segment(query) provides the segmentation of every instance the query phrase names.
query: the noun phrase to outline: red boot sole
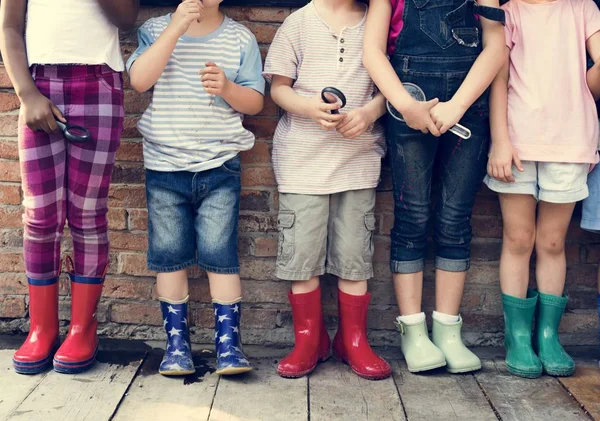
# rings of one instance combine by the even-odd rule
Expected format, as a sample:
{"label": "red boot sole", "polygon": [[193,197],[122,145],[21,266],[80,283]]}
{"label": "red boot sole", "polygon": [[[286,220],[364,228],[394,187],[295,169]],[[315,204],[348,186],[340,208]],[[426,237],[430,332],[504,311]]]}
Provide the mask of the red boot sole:
{"label": "red boot sole", "polygon": [[300,378],[305,376],[311,373],[316,369],[319,364],[325,362],[328,358],[329,360],[329,355],[325,357],[320,358],[315,366],[310,369],[300,372],[287,372],[277,369],[277,373],[280,377],[287,378]]}
{"label": "red boot sole", "polygon": [[392,373],[391,369],[387,372],[377,375],[373,375],[362,373],[355,369],[346,359],[339,356],[334,353],[334,358],[338,361],[344,364],[349,366],[354,373],[360,377],[365,379],[374,381],[378,380],[382,380],[390,377]]}

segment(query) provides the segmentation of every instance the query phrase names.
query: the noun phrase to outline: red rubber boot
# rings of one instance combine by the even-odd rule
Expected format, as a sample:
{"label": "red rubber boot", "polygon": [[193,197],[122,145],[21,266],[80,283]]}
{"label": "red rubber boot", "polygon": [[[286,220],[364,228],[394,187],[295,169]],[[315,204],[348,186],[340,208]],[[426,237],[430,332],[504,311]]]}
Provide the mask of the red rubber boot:
{"label": "red rubber boot", "polygon": [[327,360],[329,356],[331,343],[324,322],[321,303],[321,288],[319,287],[312,292],[301,294],[294,294],[290,291],[288,295],[292,310],[295,338],[295,346],[291,353],[279,362],[277,371],[280,376],[288,378],[299,378],[312,372],[318,363]]}
{"label": "red rubber boot", "polygon": [[56,353],[54,359],[54,370],[59,373],[74,374],[83,372],[91,368],[95,361],[99,340],[97,334],[98,322],[96,318],[97,306],[101,296],[103,285],[104,277],[87,277],[71,274],[71,295],[72,299],[71,310],[71,322],[69,332],[65,340]]}
{"label": "red rubber boot", "polygon": [[338,291],[339,327],[333,343],[333,352],[335,358],[349,365],[354,372],[361,377],[371,380],[377,380],[389,377],[392,371],[390,365],[373,351],[369,345],[366,333],[367,323],[367,313],[370,300],[370,293],[360,296],[354,296]]}
{"label": "red rubber boot", "polygon": [[22,374],[35,374],[43,372],[51,366],[52,354],[58,346],[59,340],[58,303],[58,277],[47,280],[39,281],[28,278],[29,290],[29,305],[30,327],[29,334],[24,343],[13,356],[13,365],[16,372]]}

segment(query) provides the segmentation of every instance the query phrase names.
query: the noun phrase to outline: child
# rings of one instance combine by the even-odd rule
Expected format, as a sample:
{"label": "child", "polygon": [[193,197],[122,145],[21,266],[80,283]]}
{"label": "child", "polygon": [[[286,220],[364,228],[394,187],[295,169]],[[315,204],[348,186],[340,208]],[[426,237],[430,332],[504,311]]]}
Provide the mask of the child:
{"label": "child", "polygon": [[[131,27],[135,22],[139,6],[138,0],[15,0],[1,2],[2,36],[1,47],[4,63],[21,103],[18,133],[24,208],[24,263],[29,286],[30,332],[24,344],[15,354],[13,360],[15,371],[22,374],[34,374],[44,371],[51,364],[54,351],[54,369],[61,373],[75,373],[87,370],[94,362],[98,344],[96,312],[108,263],[107,198],[112,169],[123,126],[123,91],[121,73],[124,69],[117,30]],[[58,295],[58,281],[61,268],[61,238],[67,218],[73,239],[74,263],[70,265],[72,307],[69,333],[59,350]],[[87,127],[92,137],[85,143],[72,143],[59,131],[57,121]]]}
{"label": "child", "polygon": [[167,376],[190,374],[194,372],[188,329],[188,288],[187,267],[195,263],[208,274],[215,315],[215,339],[217,351],[217,373],[224,375],[243,373],[253,369],[243,354],[239,327],[241,311],[241,287],[237,249],[240,190],[240,152],[253,148],[254,136],[242,126],[243,114],[258,114],[263,106],[264,81],[261,75],[262,65],[257,42],[249,30],[223,15],[219,8],[221,0],[184,0],[173,14],[150,19],[139,30],[139,46],[127,64],[132,86],[140,93],[154,87],[152,103],[145,112],[138,126],[144,140],[149,230],[148,268],[157,272],[157,289],[167,335],[167,348],[158,372]]}
{"label": "child", "polygon": [[[278,374],[284,377],[301,377],[313,371],[318,362],[329,358],[330,340],[323,321],[319,276],[328,273],[338,277],[339,328],[334,340],[333,349],[335,357],[349,364],[354,372],[367,379],[387,378],[391,372],[389,364],[373,352],[368,343],[366,332],[367,313],[370,297],[367,291],[367,279],[372,276],[375,192],[380,176],[381,157],[385,154],[382,129],[375,123],[384,112],[383,96],[374,94],[374,86],[362,64],[362,44],[367,7],[355,0],[315,0],[292,14],[280,28],[270,48],[265,67],[265,77],[272,83],[271,94],[274,100],[285,112],[278,125],[274,138],[273,161],[278,184],[280,208],[278,222],[280,233],[276,273],[279,278],[293,282],[288,296],[292,309],[296,343],[293,351],[279,363]],[[329,113],[339,108],[340,104],[325,104],[321,98],[321,90],[326,87],[334,87],[345,93],[347,106],[338,115]]]}
{"label": "child", "polygon": [[[462,373],[481,369],[481,361],[461,343],[462,319],[459,312],[467,271],[470,265],[470,246],[472,235],[470,220],[475,197],[484,175],[489,141],[488,98],[486,91],[501,65],[503,51],[502,12],[498,7],[498,0],[481,0],[477,3],[470,0],[371,0],[365,40],[364,62],[372,78],[394,108],[402,114],[406,123],[388,117],[387,134],[394,186],[395,224],[391,234],[391,266],[400,314],[397,325],[401,333],[401,348],[410,372],[420,372],[444,366],[452,373]],[[436,301],[433,317],[433,343],[429,340],[425,314],[421,312],[424,261],[426,253],[428,226],[434,220]],[[404,81],[418,85],[424,92],[429,102],[416,102],[403,86]],[[446,132],[459,121],[473,133],[467,141]],[[442,182],[433,214],[431,207],[431,187],[434,176]]]}
{"label": "child", "polygon": [[[566,273],[565,240],[575,203],[589,196],[586,182],[590,164],[597,163],[598,118],[593,99],[586,82],[586,44],[591,57],[600,57],[600,13],[592,0],[562,0],[558,1],[520,0],[510,2],[503,6],[507,16],[506,45],[511,56],[494,82],[492,90],[492,142],[486,184],[500,195],[504,229],[502,253],[500,263],[500,279],[505,320],[506,365],[509,372],[520,377],[535,378],[545,372],[556,377],[573,375],[575,364],[559,343],[558,327],[568,299],[563,294]],[[528,290],[530,257],[535,246],[536,254],[536,279],[538,290]],[[531,337],[534,314],[536,319],[533,348]]]}
{"label": "child", "polygon": [[[589,196],[583,202],[582,216],[581,223],[581,228],[596,233],[600,233],[600,169],[596,166],[588,177],[588,182]],[[588,85],[596,101],[600,100],[600,56],[594,56],[595,62],[587,72],[587,79]],[[597,297],[597,307],[600,329],[600,267],[599,267],[597,279],[598,294]],[[598,147],[600,150],[600,141]],[[595,104],[598,106],[598,102]]]}

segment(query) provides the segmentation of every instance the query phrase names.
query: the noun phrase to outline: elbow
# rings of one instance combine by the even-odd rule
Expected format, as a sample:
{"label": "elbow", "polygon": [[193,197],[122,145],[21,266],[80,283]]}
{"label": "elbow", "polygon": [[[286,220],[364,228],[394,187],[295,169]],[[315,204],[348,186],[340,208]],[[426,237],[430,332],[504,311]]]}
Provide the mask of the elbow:
{"label": "elbow", "polygon": [[149,90],[151,86],[148,86],[148,84],[141,81],[137,78],[133,76],[130,73],[130,84],[133,89],[137,92],[139,93],[143,93]]}
{"label": "elbow", "polygon": [[263,110],[264,106],[264,97],[263,98],[261,94],[261,97],[259,101],[258,99],[254,105],[248,109],[247,115],[251,116],[255,116],[257,115]]}

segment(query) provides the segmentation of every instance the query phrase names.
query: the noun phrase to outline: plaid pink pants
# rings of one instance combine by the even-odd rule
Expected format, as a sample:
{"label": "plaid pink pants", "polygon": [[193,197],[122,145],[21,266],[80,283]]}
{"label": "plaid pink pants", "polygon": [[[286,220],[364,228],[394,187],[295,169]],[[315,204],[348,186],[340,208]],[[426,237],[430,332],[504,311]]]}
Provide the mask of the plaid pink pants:
{"label": "plaid pink pants", "polygon": [[38,89],[60,109],[69,123],[86,127],[91,133],[92,139],[86,143],[72,143],[66,140],[61,132],[50,134],[39,131],[34,132],[25,125],[23,118],[19,118],[19,151],[24,199],[24,257],[27,276],[32,279],[43,280],[55,277],[60,273],[60,249],[63,230],[67,219],[72,236],[75,273],[82,276],[95,277],[102,276],[108,263],[109,244],[107,229],[107,199],[112,170],[123,127],[123,90],[121,74],[114,71],[107,66],[62,65],[58,66],[33,66],[32,74]]}

